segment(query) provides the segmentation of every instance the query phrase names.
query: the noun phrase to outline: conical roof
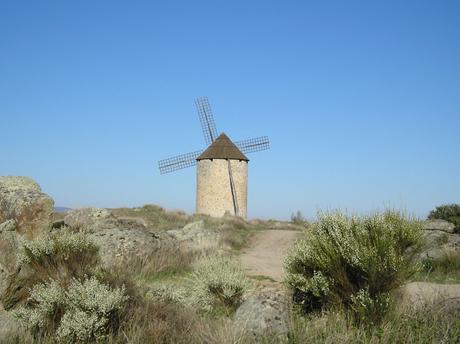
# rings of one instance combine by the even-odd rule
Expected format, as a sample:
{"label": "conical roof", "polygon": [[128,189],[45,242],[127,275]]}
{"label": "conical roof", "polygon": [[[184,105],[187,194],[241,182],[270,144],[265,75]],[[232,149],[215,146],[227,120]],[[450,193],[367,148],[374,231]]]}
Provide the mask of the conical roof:
{"label": "conical roof", "polygon": [[229,138],[225,133],[223,133],[195,160],[216,159],[224,159],[239,160],[250,161],[238,148]]}

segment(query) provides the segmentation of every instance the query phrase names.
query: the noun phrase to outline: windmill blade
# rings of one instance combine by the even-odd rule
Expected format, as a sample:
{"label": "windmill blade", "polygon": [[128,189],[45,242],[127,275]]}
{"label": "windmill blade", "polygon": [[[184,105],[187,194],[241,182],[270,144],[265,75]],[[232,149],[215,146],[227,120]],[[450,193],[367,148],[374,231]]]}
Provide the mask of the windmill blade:
{"label": "windmill blade", "polygon": [[204,134],[206,145],[209,146],[217,137],[217,132],[211,108],[207,97],[201,97],[196,99],[195,103],[198,111],[199,116],[202,129]]}
{"label": "windmill blade", "polygon": [[161,174],[169,173],[177,170],[189,167],[196,165],[196,160],[202,152],[201,150],[185,154],[180,155],[166,159],[161,160],[158,162],[159,168]]}
{"label": "windmill blade", "polygon": [[242,153],[246,154],[255,152],[269,149],[270,145],[269,140],[267,136],[263,136],[263,137],[254,138],[241,141],[235,142],[235,144],[239,149]]}

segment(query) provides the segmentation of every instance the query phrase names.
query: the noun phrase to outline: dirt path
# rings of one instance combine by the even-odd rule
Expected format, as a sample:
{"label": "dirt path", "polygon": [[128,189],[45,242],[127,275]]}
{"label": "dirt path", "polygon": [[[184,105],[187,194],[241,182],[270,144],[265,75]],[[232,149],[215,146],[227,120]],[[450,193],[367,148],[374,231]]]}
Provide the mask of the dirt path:
{"label": "dirt path", "polygon": [[284,276],[283,265],[284,258],[287,252],[292,246],[301,233],[302,232],[291,230],[265,230],[255,234],[251,240],[250,246],[244,250],[241,256],[241,263],[250,276],[266,276],[276,281],[281,282]]}

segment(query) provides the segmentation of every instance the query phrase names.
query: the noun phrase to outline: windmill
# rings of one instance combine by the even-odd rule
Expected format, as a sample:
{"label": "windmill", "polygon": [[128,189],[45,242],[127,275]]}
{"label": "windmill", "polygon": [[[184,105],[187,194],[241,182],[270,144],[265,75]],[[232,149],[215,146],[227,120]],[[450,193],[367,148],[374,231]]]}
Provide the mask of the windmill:
{"label": "windmill", "polygon": [[200,150],[180,155],[159,161],[159,169],[161,174],[169,173],[181,169],[197,165],[196,212],[216,217],[220,217],[228,213],[246,218],[247,212],[247,167],[249,160],[245,154],[269,149],[269,138],[265,136],[240,141],[233,143],[224,132],[218,136],[211,108],[207,97],[200,97],[195,101],[207,148],[204,150]]}

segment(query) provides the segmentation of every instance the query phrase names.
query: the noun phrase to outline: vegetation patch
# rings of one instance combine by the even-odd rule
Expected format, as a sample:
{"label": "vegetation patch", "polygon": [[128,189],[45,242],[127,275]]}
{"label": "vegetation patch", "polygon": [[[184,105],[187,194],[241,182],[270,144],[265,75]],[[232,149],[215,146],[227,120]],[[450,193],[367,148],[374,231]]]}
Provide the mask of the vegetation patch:
{"label": "vegetation patch", "polygon": [[308,316],[292,311],[289,338],[289,343],[297,344],[306,343],[341,343],[345,344],[352,343],[371,343],[390,344],[397,343],[420,344],[443,343],[456,343],[460,337],[460,317],[454,313],[440,312],[431,308],[427,308],[405,314],[399,314],[395,312],[389,312],[382,323],[371,327],[357,327],[347,313],[341,310],[328,311]]}
{"label": "vegetation patch", "polygon": [[304,239],[299,241],[287,257],[285,263],[288,285],[292,288],[294,301],[301,306],[304,313],[336,306],[344,307],[352,313],[357,322],[378,322],[389,309],[389,292],[401,285],[415,270],[412,260],[421,239],[421,223],[407,218],[399,212],[388,211],[384,213],[364,217],[348,216],[340,212],[330,213],[320,213],[318,222],[311,226]]}
{"label": "vegetation patch", "polygon": [[244,293],[249,288],[249,283],[241,267],[232,260],[226,257],[211,257],[202,261],[196,270],[192,275],[191,280],[192,291],[194,302],[201,308],[209,310],[216,305],[234,309],[238,307],[242,300]]}

